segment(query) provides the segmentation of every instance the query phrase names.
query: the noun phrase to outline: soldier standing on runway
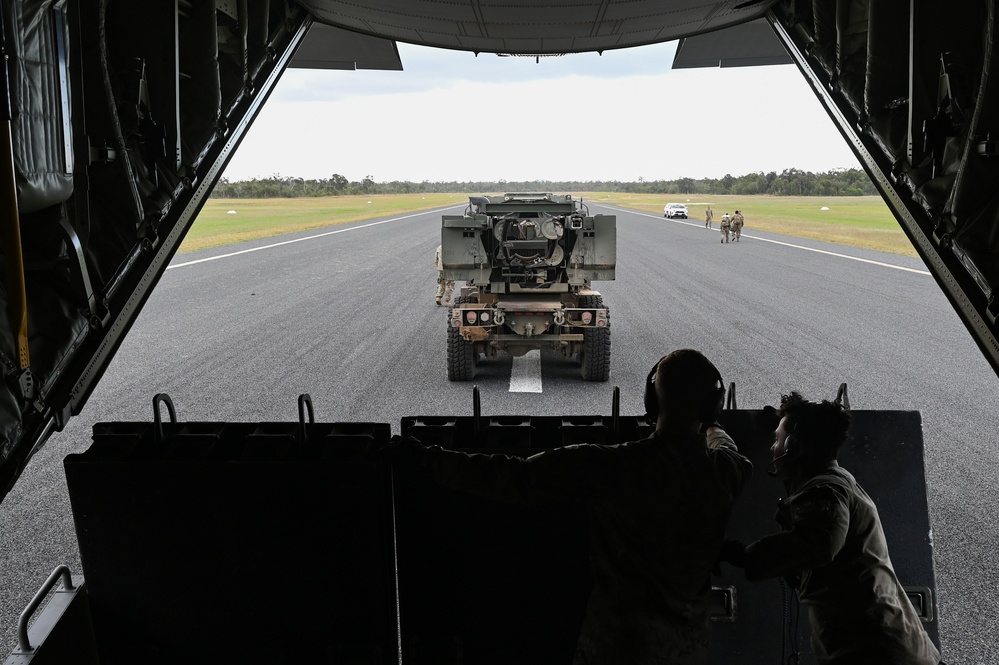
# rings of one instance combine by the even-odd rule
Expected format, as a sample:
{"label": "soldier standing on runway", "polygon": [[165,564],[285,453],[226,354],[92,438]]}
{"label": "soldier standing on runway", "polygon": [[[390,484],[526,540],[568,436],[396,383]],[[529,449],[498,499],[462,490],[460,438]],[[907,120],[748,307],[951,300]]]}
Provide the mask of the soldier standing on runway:
{"label": "soldier standing on runway", "polygon": [[732,232],[734,241],[738,242],[741,235],[741,230],[744,225],[744,217],[739,210],[736,210],[732,220]]}

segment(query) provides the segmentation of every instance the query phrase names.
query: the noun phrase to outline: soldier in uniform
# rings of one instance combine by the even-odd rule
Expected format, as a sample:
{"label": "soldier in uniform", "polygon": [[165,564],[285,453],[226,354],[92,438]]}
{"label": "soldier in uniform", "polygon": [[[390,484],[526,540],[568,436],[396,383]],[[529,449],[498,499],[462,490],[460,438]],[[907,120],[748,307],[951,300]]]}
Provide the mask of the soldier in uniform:
{"label": "soldier in uniform", "polygon": [[705,227],[709,229],[711,228],[711,224],[713,217],[713,212],[712,208],[708,205],[705,212],[706,217],[705,222]]}
{"label": "soldier in uniform", "polygon": [[725,243],[729,243],[729,237],[731,226],[731,216],[727,212],[722,215],[721,222],[721,231],[722,237],[720,242]]}
{"label": "soldier in uniform", "polygon": [[736,210],[731,222],[733,238],[735,242],[738,242],[741,235],[741,230],[744,224],[744,217],[740,211]]}
{"label": "soldier in uniform", "polygon": [[813,650],[820,665],[939,665],[941,655],[930,639],[894,571],[876,505],[853,476],[837,464],[837,452],[847,437],[851,419],[849,411],[837,402],[810,402],[794,391],[782,399],[769,474],[783,479],[788,498],[780,504],[777,518],[783,529],[746,547],[736,541],[725,542],[722,559],[743,568],[751,581],[792,575],[800,602],[808,608]]}
{"label": "soldier in uniform", "polygon": [[442,246],[440,245],[436,248],[435,261],[435,265],[438,271],[436,297],[436,306],[442,306],[442,297],[444,297],[444,306],[450,306],[452,293],[454,288],[455,280],[446,280],[444,276],[442,258]]}
{"label": "soldier in uniform", "polygon": [[530,505],[571,500],[586,502],[590,516],[589,553],[594,582],[573,664],[578,665],[610,665],[668,663],[672,665],[703,665],[707,662],[710,610],[710,573],[720,549],[731,510],[753,468],[716,421],[725,395],[724,384],[716,367],[697,350],[679,349],[667,355],[654,365],[645,382],[646,411],[657,429],[649,438],[615,445],[581,444],[552,449],[524,458],[501,455],[472,454],[423,445],[411,437],[395,437],[384,454],[402,468],[420,466],[430,470],[438,484],[494,500]]}

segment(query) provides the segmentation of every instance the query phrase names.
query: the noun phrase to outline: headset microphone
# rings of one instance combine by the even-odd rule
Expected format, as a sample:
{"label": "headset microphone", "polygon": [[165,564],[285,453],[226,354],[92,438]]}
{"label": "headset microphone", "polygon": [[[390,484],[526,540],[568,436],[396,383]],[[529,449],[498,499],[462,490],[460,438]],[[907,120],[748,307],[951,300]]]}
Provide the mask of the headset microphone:
{"label": "headset microphone", "polygon": [[786,452],[781,455],[773,459],[769,464],[766,471],[767,475],[771,477],[777,477],[779,473],[777,466],[778,462],[788,456]]}
{"label": "headset microphone", "polygon": [[776,477],[780,474],[776,464],[784,458],[788,458],[788,463],[798,463],[805,457],[805,451],[800,440],[798,423],[794,422],[791,431],[785,437],[782,447],[782,454],[774,458],[767,467],[766,473],[772,477]]}

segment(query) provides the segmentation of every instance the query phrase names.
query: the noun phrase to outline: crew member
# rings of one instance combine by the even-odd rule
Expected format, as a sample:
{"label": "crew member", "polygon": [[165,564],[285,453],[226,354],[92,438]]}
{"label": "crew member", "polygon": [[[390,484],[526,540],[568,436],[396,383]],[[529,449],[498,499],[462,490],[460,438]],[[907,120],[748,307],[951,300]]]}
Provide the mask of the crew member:
{"label": "crew member", "polygon": [[744,225],[744,217],[740,211],[736,210],[731,222],[732,231],[732,235],[735,242],[739,242],[741,235],[741,231]]}
{"label": "crew member", "polygon": [[705,214],[705,227],[709,229],[711,228],[711,224],[713,217],[713,211],[709,203],[706,209]]}
{"label": "crew member", "polygon": [[745,568],[746,577],[751,580],[800,575],[797,591],[800,602],[808,606],[813,650],[820,665],[938,665],[941,656],[922,625],[894,571],[875,504],[851,474],[837,464],[837,451],[847,438],[851,414],[836,402],[809,402],[796,392],[784,397],[778,414],[782,418],[775,432],[771,474],[783,478],[788,496],[777,513],[783,532],[768,536],[746,547],[734,542],[726,543],[723,559]]}
{"label": "crew member", "polygon": [[721,222],[721,236],[722,234],[721,243],[728,243],[729,241],[731,226],[731,216],[727,212],[722,215]]}
{"label": "crew member", "polygon": [[436,297],[436,306],[442,306],[442,297],[445,299],[444,306],[450,306],[451,302],[451,297],[455,284],[455,280],[445,280],[442,259],[442,246],[440,245],[436,248],[435,259],[435,265],[438,271]]}
{"label": "crew member", "polygon": [[703,665],[707,660],[709,624],[710,572],[720,550],[731,509],[753,467],[716,421],[726,391],[719,372],[707,358],[695,350],[683,349],[668,354],[653,367],[646,381],[646,408],[657,429],[649,438],[617,445],[582,444],[553,449],[525,458],[465,453],[425,447],[413,438],[395,437],[389,448],[394,461],[430,467],[438,483],[491,499],[530,504],[569,500],[585,501],[590,511],[589,557],[595,580],[574,661],[574,665],[612,665],[665,662],[674,665]]}

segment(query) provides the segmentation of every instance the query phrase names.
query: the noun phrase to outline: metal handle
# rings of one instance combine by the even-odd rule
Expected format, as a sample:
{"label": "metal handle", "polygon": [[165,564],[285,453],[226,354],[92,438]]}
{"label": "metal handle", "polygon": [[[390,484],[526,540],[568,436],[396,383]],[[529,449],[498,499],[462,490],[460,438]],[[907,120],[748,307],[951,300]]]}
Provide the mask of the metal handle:
{"label": "metal handle", "polygon": [[736,393],[736,386],[735,382],[731,382],[729,388],[728,392],[726,408],[730,410],[737,410]]}
{"label": "metal handle", "polygon": [[298,399],[299,421],[299,427],[298,434],[299,444],[304,444],[306,440],[306,423],[305,416],[307,410],[308,416],[308,424],[315,424],[314,410],[310,394],[306,393],[300,395]]}
{"label": "metal handle", "polygon": [[619,386],[614,386],[612,393],[612,428],[613,444],[617,444],[620,443],[620,431],[619,427],[620,413],[620,390]]}
{"label": "metal handle", "polygon": [[478,387],[476,384],[473,388],[473,427],[474,441],[478,444],[481,430],[480,420],[481,422],[481,407],[480,392]]}
{"label": "metal handle", "polygon": [[166,404],[171,423],[177,423],[176,410],[170,397],[164,393],[159,393],[153,396],[154,422],[154,445],[159,445],[165,438],[163,430],[162,420],[160,410],[160,404]]}
{"label": "metal handle", "polygon": [[33,650],[28,637],[28,621],[38,607],[61,576],[66,590],[74,590],[69,567],[65,565],[60,565],[54,569],[46,581],[32,599],[20,616],[18,624],[18,647],[21,652],[29,652]]}
{"label": "metal handle", "polygon": [[835,403],[840,404],[847,410],[850,410],[850,403],[848,395],[847,387],[847,383],[843,382],[840,386],[838,390],[836,400],[835,398]]}

